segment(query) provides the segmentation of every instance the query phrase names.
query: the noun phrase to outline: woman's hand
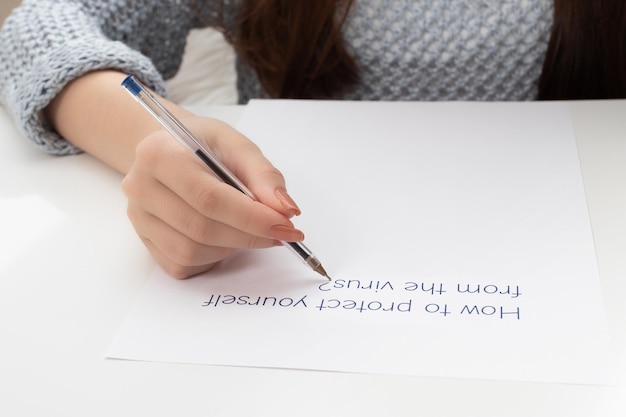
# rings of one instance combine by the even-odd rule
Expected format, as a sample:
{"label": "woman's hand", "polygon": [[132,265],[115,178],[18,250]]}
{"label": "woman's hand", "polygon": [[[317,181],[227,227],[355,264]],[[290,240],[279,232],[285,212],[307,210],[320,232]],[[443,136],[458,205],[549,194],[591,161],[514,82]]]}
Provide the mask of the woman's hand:
{"label": "woman's hand", "polygon": [[286,193],[283,177],[263,156],[256,146],[231,127],[213,119],[198,117],[164,99],[159,99],[240,178],[259,200],[254,201],[237,190],[219,181],[198,158],[161,128],[159,124],[127,94],[120,84],[127,75],[116,71],[103,70],[86,74],[69,83],[43,112],[45,119],[67,140],[125,174],[123,188],[128,198],[128,214],[137,232],[156,260],[168,273],[179,278],[185,278],[207,270],[237,248],[261,248],[276,245],[278,240],[298,241],[303,239],[303,234],[294,228],[289,219],[300,211]]}
{"label": "woman's hand", "polygon": [[184,278],[206,271],[237,248],[265,248],[279,244],[276,240],[299,241],[304,238],[302,232],[294,228],[289,219],[300,211],[286,192],[283,177],[263,156],[257,146],[231,127],[214,119],[188,116],[182,121],[199,139],[203,140],[219,159],[233,171],[260,200],[255,201],[212,175],[196,156],[164,130],[154,132],[141,141],[136,149],[134,161],[123,181],[123,189],[128,198],[128,215],[138,234],[157,262],[171,275],[178,278]]}

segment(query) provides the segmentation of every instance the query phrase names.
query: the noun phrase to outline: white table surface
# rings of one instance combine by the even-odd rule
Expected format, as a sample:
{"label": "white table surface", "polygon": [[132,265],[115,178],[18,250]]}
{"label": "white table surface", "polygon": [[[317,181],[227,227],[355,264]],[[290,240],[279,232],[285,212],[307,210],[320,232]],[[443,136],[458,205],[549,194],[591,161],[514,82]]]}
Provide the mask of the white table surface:
{"label": "white table surface", "polygon": [[[128,415],[149,416],[312,415],[445,416],[626,416],[626,100],[571,103],[573,114],[618,378],[618,386],[592,386],[370,375],[287,370],[139,362],[104,359],[105,352],[155,265],[125,216],[126,201],[120,187],[122,176],[88,155],[53,157],[43,154],[21,137],[1,107],[0,119],[0,416],[95,416]],[[193,109],[235,123],[241,112],[241,106],[225,106]]]}

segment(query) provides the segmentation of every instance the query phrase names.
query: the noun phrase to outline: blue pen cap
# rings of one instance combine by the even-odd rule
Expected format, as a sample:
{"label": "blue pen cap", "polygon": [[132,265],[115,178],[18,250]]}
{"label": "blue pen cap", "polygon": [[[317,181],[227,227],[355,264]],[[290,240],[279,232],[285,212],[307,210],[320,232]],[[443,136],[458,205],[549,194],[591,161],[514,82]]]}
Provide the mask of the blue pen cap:
{"label": "blue pen cap", "polygon": [[141,86],[137,82],[132,75],[128,75],[124,80],[121,85],[129,91],[133,96],[137,96],[142,90]]}

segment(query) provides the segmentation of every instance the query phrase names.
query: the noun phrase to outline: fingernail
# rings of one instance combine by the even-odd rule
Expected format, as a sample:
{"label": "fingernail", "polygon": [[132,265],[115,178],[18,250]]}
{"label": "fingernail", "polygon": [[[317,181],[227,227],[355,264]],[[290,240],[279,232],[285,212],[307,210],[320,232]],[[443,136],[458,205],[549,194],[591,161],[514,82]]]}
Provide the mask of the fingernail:
{"label": "fingernail", "polygon": [[301,214],[301,212],[298,206],[288,194],[284,188],[277,188],[275,191],[275,195],[279,200],[285,210],[285,214],[289,217],[297,216]]}
{"label": "fingernail", "polygon": [[279,240],[283,241],[292,242],[300,241],[304,240],[304,236],[303,232],[292,227],[285,225],[279,224],[271,227],[268,234],[268,237]]}

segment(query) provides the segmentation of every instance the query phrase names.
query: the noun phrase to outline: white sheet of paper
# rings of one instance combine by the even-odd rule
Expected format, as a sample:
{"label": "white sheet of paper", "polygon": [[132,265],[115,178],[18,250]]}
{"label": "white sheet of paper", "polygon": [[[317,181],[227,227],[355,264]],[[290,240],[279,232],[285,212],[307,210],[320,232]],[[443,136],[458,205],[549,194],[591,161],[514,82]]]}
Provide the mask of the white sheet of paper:
{"label": "white sheet of paper", "polygon": [[593,243],[569,107],[564,103],[397,103],[284,101],[251,101],[237,126],[255,141],[287,178],[288,190],[304,212],[294,223],[307,234],[306,244],[315,252],[335,281],[328,283],[304,266],[285,248],[238,252],[209,273],[183,282],[169,277],[158,267],[106,356],[135,360],[429,376],[598,384],[611,384],[612,362]]}

